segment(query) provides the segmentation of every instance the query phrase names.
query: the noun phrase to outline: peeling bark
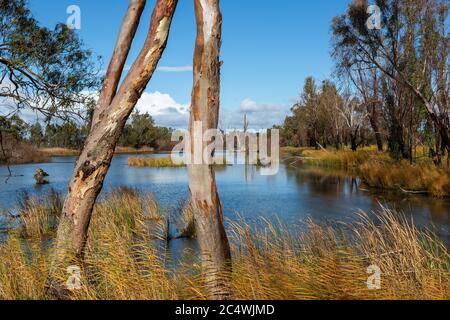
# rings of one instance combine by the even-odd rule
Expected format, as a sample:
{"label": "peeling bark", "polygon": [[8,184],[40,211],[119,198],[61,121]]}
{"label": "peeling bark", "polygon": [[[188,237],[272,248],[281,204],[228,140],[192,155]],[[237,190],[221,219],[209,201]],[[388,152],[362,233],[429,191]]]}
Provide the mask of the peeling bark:
{"label": "peeling bark", "polygon": [[[231,259],[229,243],[223,226],[222,209],[217,190],[215,178],[214,168],[206,164],[193,164],[188,166],[189,178],[190,199],[194,214],[198,239],[201,248],[202,260],[202,270],[210,299],[227,299],[231,297],[231,292],[229,284],[229,279],[231,272]],[[202,137],[196,137],[194,133],[194,122],[202,121],[203,132],[208,129],[216,129],[218,125],[220,88],[220,61],[221,31],[222,19],[218,0],[195,0],[195,11],[197,22],[197,34],[194,58],[194,84],[192,94],[191,116],[190,121],[192,153],[200,143],[203,151],[209,142],[202,141]]]}
{"label": "peeling bark", "polygon": [[53,275],[57,270],[66,269],[71,258],[82,259],[93,208],[98,195],[102,188],[104,180],[112,159],[116,145],[122,133],[124,125],[153,74],[165,48],[173,15],[177,4],[177,0],[158,0],[153,11],[150,27],[144,46],[120,87],[116,93],[126,60],[145,5],[146,0],[131,0],[128,10],[123,22],[114,53],[109,66],[103,88],[94,116],[90,133],[75,167],[59,224],[55,248],[55,254],[50,273],[50,286],[60,293],[62,287],[54,280]]}

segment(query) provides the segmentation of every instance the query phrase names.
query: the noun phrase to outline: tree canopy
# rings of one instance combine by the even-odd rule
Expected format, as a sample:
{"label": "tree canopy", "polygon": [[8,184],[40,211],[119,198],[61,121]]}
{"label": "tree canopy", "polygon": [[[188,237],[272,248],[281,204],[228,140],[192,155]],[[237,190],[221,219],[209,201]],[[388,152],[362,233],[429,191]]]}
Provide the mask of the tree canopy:
{"label": "tree canopy", "polygon": [[87,92],[98,91],[99,85],[98,67],[91,51],[84,48],[84,45],[74,30],[69,29],[65,24],[59,23],[52,29],[41,26],[34,18],[27,6],[27,0],[0,0],[0,103],[9,110],[3,116],[8,116],[16,113],[23,108],[28,108],[44,115],[47,121],[53,117],[66,118],[75,115],[82,115],[84,111],[84,106],[92,104],[94,99]]}

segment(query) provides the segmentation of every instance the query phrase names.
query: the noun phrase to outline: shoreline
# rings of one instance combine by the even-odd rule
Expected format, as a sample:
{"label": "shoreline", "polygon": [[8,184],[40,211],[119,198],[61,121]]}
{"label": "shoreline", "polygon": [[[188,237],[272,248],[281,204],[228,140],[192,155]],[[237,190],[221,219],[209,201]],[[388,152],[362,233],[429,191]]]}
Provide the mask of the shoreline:
{"label": "shoreline", "polygon": [[418,158],[413,164],[406,160],[395,160],[390,157],[389,153],[385,151],[379,153],[373,146],[360,149],[354,152],[347,149],[339,150],[332,149],[292,148],[288,147],[282,148],[283,160],[287,161],[292,158],[291,166],[301,163],[307,166],[332,170],[337,170],[348,173],[361,179],[364,184],[371,189],[376,189],[386,191],[397,191],[406,194],[420,194],[432,198],[450,198],[450,168],[444,164],[439,167],[432,163],[430,159]]}
{"label": "shoreline", "polygon": [[[45,163],[50,163],[52,157],[78,157],[82,151],[79,150],[63,148],[40,148],[36,150],[38,151],[39,157],[35,162],[33,159],[28,161],[13,161],[9,163],[0,162],[0,166],[6,166],[34,164]],[[156,150],[152,148],[144,148],[138,149],[127,147],[117,147],[115,151],[114,155],[123,154],[144,155],[165,153],[171,151],[161,150]]]}

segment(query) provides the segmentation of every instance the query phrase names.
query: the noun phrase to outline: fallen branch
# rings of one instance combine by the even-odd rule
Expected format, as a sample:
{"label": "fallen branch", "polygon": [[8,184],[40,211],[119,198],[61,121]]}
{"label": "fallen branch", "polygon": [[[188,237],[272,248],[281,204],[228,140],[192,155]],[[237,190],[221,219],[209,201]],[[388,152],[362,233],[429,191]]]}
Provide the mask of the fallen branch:
{"label": "fallen branch", "polygon": [[290,163],[289,162],[289,166],[293,166],[297,163],[301,161],[310,160],[318,160],[320,159],[309,157],[293,156],[282,160],[287,161],[293,159],[295,159],[296,160]]}
{"label": "fallen branch", "polygon": [[401,187],[398,188],[404,193],[413,194],[429,194],[429,192],[427,191],[414,191],[406,190]]}
{"label": "fallen branch", "polygon": [[324,148],[320,143],[316,142],[317,145],[324,151],[328,153],[330,152]]}

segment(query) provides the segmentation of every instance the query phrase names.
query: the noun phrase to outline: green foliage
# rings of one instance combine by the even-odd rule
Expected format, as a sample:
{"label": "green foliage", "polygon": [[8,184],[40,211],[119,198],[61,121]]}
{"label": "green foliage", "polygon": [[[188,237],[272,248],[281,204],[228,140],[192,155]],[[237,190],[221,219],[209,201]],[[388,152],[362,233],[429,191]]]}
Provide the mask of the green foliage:
{"label": "green foliage", "polygon": [[132,147],[139,149],[143,147],[151,147],[157,149],[162,149],[170,147],[171,143],[171,129],[156,126],[153,118],[147,113],[141,114],[137,111],[131,116],[131,123],[126,125],[119,143],[121,146]]}
{"label": "green foliage", "polygon": [[44,136],[41,124],[38,122],[34,123],[36,124],[31,125],[29,130],[30,132],[30,139],[29,137],[30,143],[31,143],[37,147],[40,147],[41,145],[44,141]]}
{"label": "green foliage", "polygon": [[20,140],[24,138],[25,138],[28,127],[28,126],[19,116],[15,115],[13,115],[13,116],[9,118],[2,116],[0,116],[0,132],[7,138],[15,140]]}
{"label": "green foliage", "polygon": [[69,29],[65,24],[59,23],[52,29],[40,26],[27,7],[27,0],[0,0],[0,69],[1,89],[0,98],[7,99],[9,105],[13,108],[28,108],[43,114],[49,119],[56,116],[65,118],[81,111],[77,106],[87,104],[93,99],[82,92],[96,91],[100,84],[97,67],[93,60],[92,52],[83,48],[83,43],[74,31]]}
{"label": "green foliage", "polygon": [[72,149],[80,149],[83,145],[87,135],[88,129],[86,126],[78,126],[75,122],[68,120],[61,124],[48,124],[45,129],[44,142],[46,147],[56,147]]}
{"label": "green foliage", "polygon": [[[336,62],[339,76],[343,76],[354,85],[356,84],[365,96],[372,99],[383,116],[387,133],[389,149],[394,159],[413,158],[412,151],[418,140],[429,146],[438,157],[443,157],[446,151],[450,153],[450,132],[449,128],[450,106],[448,102],[449,82],[449,59],[450,49],[448,45],[449,36],[448,25],[449,2],[442,0],[423,1],[419,0],[397,0],[375,1],[381,11],[381,24],[379,29],[371,30],[366,25],[370,15],[367,11],[368,0],[351,2],[346,13],[335,18],[332,25],[333,33],[332,43],[333,47],[333,56]],[[375,78],[371,82],[367,81],[371,76]]]}
{"label": "green foliage", "polygon": [[292,115],[287,117],[281,129],[281,141],[284,146],[296,147],[305,146],[318,148],[319,144],[325,147],[332,144],[339,148],[345,140],[357,143],[359,136],[366,125],[359,101],[347,92],[339,93],[336,87],[331,81],[327,80],[323,81],[319,89],[312,77],[308,77],[305,82],[302,94],[299,102],[295,104],[292,110]]}

